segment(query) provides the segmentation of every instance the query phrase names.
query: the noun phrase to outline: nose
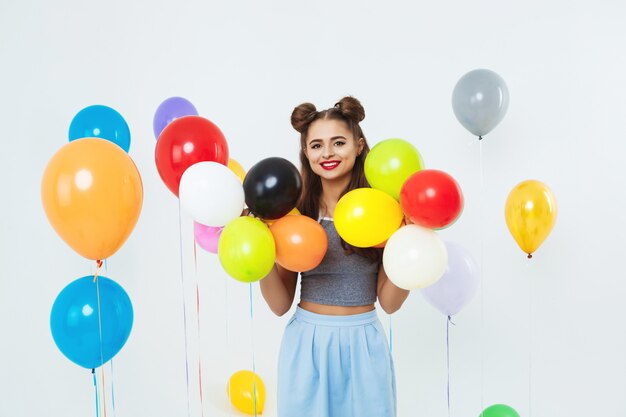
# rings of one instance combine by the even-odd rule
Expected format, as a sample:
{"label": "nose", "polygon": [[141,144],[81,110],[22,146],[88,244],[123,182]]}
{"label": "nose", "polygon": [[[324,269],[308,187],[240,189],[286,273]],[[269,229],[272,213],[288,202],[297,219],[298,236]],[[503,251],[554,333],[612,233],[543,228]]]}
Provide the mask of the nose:
{"label": "nose", "polygon": [[323,156],[325,159],[329,159],[330,157],[334,156],[334,149],[330,146],[324,148]]}

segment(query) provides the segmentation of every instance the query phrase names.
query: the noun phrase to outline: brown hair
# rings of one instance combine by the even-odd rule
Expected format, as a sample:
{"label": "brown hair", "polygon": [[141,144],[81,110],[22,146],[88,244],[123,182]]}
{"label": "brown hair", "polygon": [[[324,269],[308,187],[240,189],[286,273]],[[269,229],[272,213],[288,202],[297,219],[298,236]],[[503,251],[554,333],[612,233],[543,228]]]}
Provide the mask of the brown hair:
{"label": "brown hair", "polygon": [[[308,130],[312,122],[319,119],[328,120],[340,120],[346,123],[348,128],[352,132],[355,142],[363,137],[364,143],[362,151],[356,158],[354,165],[350,182],[340,195],[342,196],[355,188],[370,188],[365,176],[364,167],[365,159],[370,149],[359,123],[365,118],[365,111],[358,99],[347,95],[329,109],[318,111],[312,103],[304,103],[294,108],[291,117],[291,122],[294,129],[300,133],[300,149],[299,158],[301,163],[302,191],[296,208],[303,214],[316,220],[319,216],[322,189],[320,177],[312,171],[310,164],[305,152]],[[355,252],[370,259],[381,261],[381,250],[374,248],[355,248],[342,240],[342,245],[347,252]]]}

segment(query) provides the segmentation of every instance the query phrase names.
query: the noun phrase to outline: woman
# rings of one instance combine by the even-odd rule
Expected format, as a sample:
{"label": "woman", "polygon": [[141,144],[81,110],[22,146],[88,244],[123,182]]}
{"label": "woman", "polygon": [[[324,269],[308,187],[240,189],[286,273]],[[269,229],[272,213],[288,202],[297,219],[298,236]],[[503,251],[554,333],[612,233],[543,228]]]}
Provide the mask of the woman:
{"label": "woman", "polygon": [[[338,236],[332,220],[335,207],[341,196],[352,189],[368,187],[364,172],[364,162],[369,148],[359,124],[365,117],[364,109],[354,97],[344,97],[332,108],[318,112],[313,104],[304,103],[294,109],[291,119],[292,125],[300,134],[303,189],[298,208],[302,214],[317,219],[324,228],[328,237],[328,250],[321,264],[312,270],[301,274],[301,293],[297,311],[285,330],[279,359],[278,382],[278,417],[331,417],[370,416],[383,417],[396,416],[395,380],[392,360],[384,331],[377,317],[374,304],[377,298],[383,310],[390,314],[398,310],[408,296],[408,291],[396,287],[387,277],[382,266],[380,249],[366,249],[350,247]],[[260,281],[262,294],[272,311],[280,316],[290,310],[295,296],[298,273],[275,265],[270,274]]]}

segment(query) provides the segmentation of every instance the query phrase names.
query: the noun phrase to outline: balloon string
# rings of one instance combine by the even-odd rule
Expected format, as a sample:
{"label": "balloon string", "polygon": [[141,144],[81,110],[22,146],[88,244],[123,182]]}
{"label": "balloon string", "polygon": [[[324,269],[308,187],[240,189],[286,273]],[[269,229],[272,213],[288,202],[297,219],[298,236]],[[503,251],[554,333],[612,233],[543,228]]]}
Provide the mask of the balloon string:
{"label": "balloon string", "polygon": [[483,210],[484,188],[484,168],[483,163],[482,140],[479,140],[479,176],[480,180],[479,205],[479,225],[480,247],[480,281],[481,303],[481,332],[480,341],[481,363],[481,379],[480,386],[481,410],[485,410],[484,401],[484,381],[485,353],[484,349],[485,343],[485,337],[484,292],[484,245],[483,222]]}
{"label": "balloon string", "polygon": [[253,381],[253,389],[254,411],[254,416],[257,417],[257,395],[256,372],[255,362],[254,347],[254,332],[253,309],[253,300],[252,287],[252,283],[249,284],[250,308],[251,330],[251,343],[252,359]]}
{"label": "balloon string", "polygon": [[103,417],[106,417],[107,413],[106,404],[106,393],[105,376],[104,367],[101,367],[100,370],[101,374],[102,386],[102,393],[103,413]]}
{"label": "balloon string", "polygon": [[[529,283],[529,305],[528,309],[529,319],[529,342],[528,353],[529,357],[528,360],[529,364],[528,389],[528,399],[529,417],[532,417],[532,332],[533,328],[532,311],[532,278],[531,274],[527,274]],[[527,271],[529,268],[531,264],[527,263]]]}
{"label": "balloon string", "polygon": [[179,239],[180,261],[181,292],[182,296],[183,319],[184,331],[185,360],[187,399],[187,405],[188,417],[191,417],[190,406],[190,395],[189,372],[188,347],[187,338],[188,331],[187,330],[186,304],[185,299],[184,272],[183,264],[182,221],[180,199],[179,202]]}
{"label": "balloon string", "polygon": [[194,238],[194,265],[195,269],[196,291],[196,300],[197,320],[198,342],[198,373],[199,391],[201,411],[201,416],[204,416],[203,395],[202,372],[201,347],[201,341],[200,308],[200,295],[198,281],[197,249],[197,244]]}
{"label": "balloon string", "polygon": [[[104,417],[106,417],[106,389],[104,375],[104,357],[103,352],[102,329],[101,304],[99,286],[99,281],[94,277],[96,288],[97,301],[98,321],[99,340],[100,350],[100,358],[101,360],[100,367],[102,379],[102,395],[103,413]],[[98,269],[101,265],[101,261],[98,261]]]}
{"label": "balloon string", "polygon": [[96,416],[97,417],[99,417],[99,399],[97,381],[95,371],[94,367],[93,369],[92,367],[92,374],[94,387],[95,393]]}
{"label": "balloon string", "polygon": [[447,364],[447,399],[448,417],[450,417],[451,413],[450,388],[450,349],[449,336],[450,324],[455,325],[451,320],[451,316],[447,316],[446,327],[446,342]]}
{"label": "balloon string", "polygon": [[[113,415],[116,416],[115,401],[115,396],[114,392],[115,392],[114,382],[113,363],[113,359],[110,360],[111,382],[111,399],[112,405]],[[108,260],[104,258],[104,266],[105,274],[109,275],[108,274]]]}
{"label": "balloon string", "polygon": [[[229,307],[228,278],[226,278],[225,281],[225,312],[226,310],[225,319],[225,331],[226,349],[227,355],[230,351],[229,346],[229,319],[228,321]],[[233,409],[234,407],[231,400],[229,402],[229,416],[232,416]],[[228,367],[232,370],[232,356],[228,354]],[[228,383],[228,395],[229,401],[231,397],[230,383]]]}
{"label": "balloon string", "polygon": [[96,270],[95,270],[93,282],[95,283],[99,274],[100,268],[102,267],[103,263],[103,261],[101,260],[96,260]]}

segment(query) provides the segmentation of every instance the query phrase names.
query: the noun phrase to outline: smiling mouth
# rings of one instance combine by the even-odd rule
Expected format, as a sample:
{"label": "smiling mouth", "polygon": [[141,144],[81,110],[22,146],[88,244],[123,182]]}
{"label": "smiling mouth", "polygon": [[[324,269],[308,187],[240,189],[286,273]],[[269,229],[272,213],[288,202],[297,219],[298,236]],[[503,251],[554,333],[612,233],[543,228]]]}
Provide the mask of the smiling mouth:
{"label": "smiling mouth", "polygon": [[331,170],[337,167],[340,163],[340,161],[327,161],[329,162],[325,162],[321,163],[322,168],[326,170]]}

